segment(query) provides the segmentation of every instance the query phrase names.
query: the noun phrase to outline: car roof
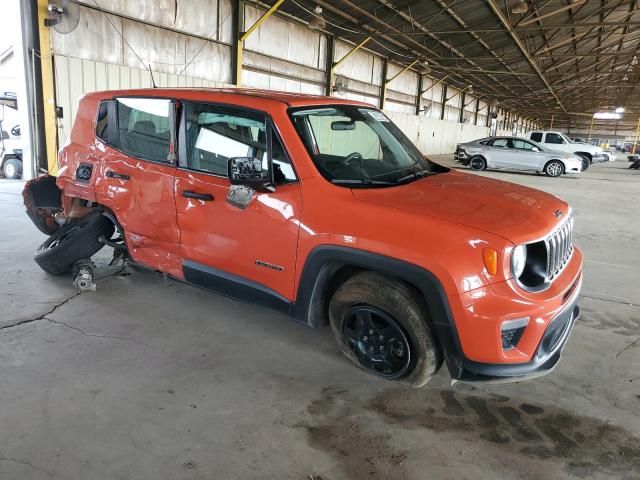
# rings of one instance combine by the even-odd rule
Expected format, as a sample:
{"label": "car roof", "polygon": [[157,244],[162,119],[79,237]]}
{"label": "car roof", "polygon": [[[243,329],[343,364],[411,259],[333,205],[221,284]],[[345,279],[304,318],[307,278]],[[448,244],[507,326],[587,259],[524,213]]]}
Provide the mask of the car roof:
{"label": "car roof", "polygon": [[375,108],[372,104],[357,101],[326,96],[256,89],[224,87],[226,88],[154,88],[100,91],[88,94],[87,97],[98,97],[102,99],[120,96],[135,96],[201,99],[205,100],[209,97],[213,100],[232,100],[239,97],[246,99],[254,98],[258,100],[282,104],[292,107],[322,105],[354,105]]}

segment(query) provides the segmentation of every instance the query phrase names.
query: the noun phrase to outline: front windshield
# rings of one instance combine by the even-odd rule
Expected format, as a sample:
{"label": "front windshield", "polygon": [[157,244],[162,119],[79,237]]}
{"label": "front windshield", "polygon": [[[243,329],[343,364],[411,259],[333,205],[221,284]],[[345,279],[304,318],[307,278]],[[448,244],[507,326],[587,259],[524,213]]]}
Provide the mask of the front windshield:
{"label": "front windshield", "polygon": [[352,184],[385,186],[403,183],[425,176],[448,171],[449,170],[426,159],[398,128],[380,111],[370,108],[348,105],[323,107],[307,107],[290,110],[291,118],[313,161],[323,176],[333,183],[340,184]]}

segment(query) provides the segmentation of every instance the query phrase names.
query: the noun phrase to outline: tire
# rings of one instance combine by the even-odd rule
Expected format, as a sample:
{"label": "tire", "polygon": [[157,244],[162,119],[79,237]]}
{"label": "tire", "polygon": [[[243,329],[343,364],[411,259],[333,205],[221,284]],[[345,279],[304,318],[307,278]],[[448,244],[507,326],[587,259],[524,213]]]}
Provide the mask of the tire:
{"label": "tire", "polygon": [[472,170],[479,171],[486,170],[487,166],[487,162],[486,161],[483,157],[479,156],[474,156],[469,159],[469,166]]}
{"label": "tire", "polygon": [[105,245],[97,240],[102,236],[110,238],[114,231],[114,224],[99,212],[95,212],[65,225],[49,237],[35,252],[34,259],[39,266],[46,272],[52,275],[60,275],[70,270],[72,266],[77,260],[91,257]]}
{"label": "tire", "polygon": [[632,163],[629,167],[629,169],[636,169],[636,170],[640,169],[640,160],[635,161],[637,162]]}
{"label": "tire", "polygon": [[587,155],[583,154],[575,154],[578,156],[582,159],[582,167],[581,172],[583,172],[587,170],[590,166],[591,165],[591,161]]}
{"label": "tire", "polygon": [[22,160],[15,158],[10,158],[5,161],[3,168],[3,174],[6,179],[20,179],[22,176]]}
{"label": "tire", "polygon": [[552,177],[557,177],[561,176],[564,172],[564,166],[561,161],[556,160],[552,160],[546,164],[544,170],[546,175]]}
{"label": "tire", "polygon": [[[354,275],[338,288],[330,301],[329,310],[330,321],[333,332],[344,354],[359,367],[372,374],[415,388],[425,385],[438,370],[442,364],[442,353],[434,338],[431,328],[427,308],[410,286],[399,280],[387,277],[375,272],[366,271]],[[365,357],[369,355],[391,360],[394,364],[391,371],[382,369],[383,363],[368,365]],[[376,325],[371,329],[358,320],[360,315],[366,317],[368,313]],[[385,321],[394,323],[389,327],[383,328]],[[388,336],[384,340],[382,333]],[[404,342],[403,348],[398,347]],[[373,353],[367,353],[373,348]]]}

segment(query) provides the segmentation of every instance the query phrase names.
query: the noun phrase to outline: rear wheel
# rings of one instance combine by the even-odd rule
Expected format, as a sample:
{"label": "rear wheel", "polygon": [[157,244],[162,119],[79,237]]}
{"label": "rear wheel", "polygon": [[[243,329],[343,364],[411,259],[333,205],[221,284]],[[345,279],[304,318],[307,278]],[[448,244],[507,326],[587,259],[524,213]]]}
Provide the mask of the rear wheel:
{"label": "rear wheel", "polygon": [[560,161],[556,160],[552,160],[546,164],[545,168],[545,172],[547,176],[554,177],[558,177],[564,173],[564,166]]}
{"label": "rear wheel", "polygon": [[114,224],[98,211],[64,225],[47,239],[35,252],[34,259],[45,272],[54,275],[59,275],[70,270],[73,264],[80,259],[88,259],[105,245],[98,240],[102,235],[107,239],[111,237],[114,231]]}
{"label": "rear wheel", "polygon": [[479,156],[475,156],[470,159],[469,163],[469,167],[473,170],[479,171],[484,170],[487,168],[487,164],[485,159]]}
{"label": "rear wheel", "polygon": [[11,158],[6,160],[3,166],[3,173],[5,178],[10,179],[20,179],[22,176],[22,160],[15,158]]}
{"label": "rear wheel", "polygon": [[442,365],[442,354],[432,334],[426,307],[417,297],[417,293],[401,281],[373,272],[361,272],[350,278],[336,291],[331,300],[329,308],[331,327],[343,352],[350,360],[363,369],[377,376],[413,387],[419,387],[427,383]]}

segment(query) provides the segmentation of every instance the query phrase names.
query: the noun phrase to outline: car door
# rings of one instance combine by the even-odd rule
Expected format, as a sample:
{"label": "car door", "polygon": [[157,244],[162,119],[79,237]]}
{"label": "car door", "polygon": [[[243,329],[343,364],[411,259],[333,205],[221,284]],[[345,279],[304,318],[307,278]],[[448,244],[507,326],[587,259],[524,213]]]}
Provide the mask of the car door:
{"label": "car door", "polygon": [[509,148],[509,139],[499,137],[494,139],[488,144],[486,146],[486,156],[489,169],[490,168],[508,168],[509,158],[512,153]]}
{"label": "car door", "polygon": [[[293,166],[273,123],[264,112],[207,103],[183,102],[181,115],[179,165],[175,179],[177,217],[180,230],[184,272],[187,281],[240,298],[246,297],[254,303],[261,303],[284,310],[293,297],[296,251],[302,204],[300,187]],[[273,191],[250,191],[243,187],[233,187],[234,193],[247,194],[250,201],[240,204],[228,196],[232,188],[227,176],[228,160],[233,157],[248,157],[261,159],[266,167],[272,160],[276,185]]]}
{"label": "car door", "polygon": [[96,177],[96,195],[98,202],[112,209],[124,230],[129,251],[133,259],[150,267],[181,277],[179,239],[179,230],[177,226],[174,193],[175,157],[172,153],[175,103],[170,99],[135,97],[123,97],[100,102],[96,123],[96,139],[92,154],[101,160],[97,162],[99,173]]}
{"label": "car door", "polygon": [[562,136],[556,133],[550,132],[545,134],[544,144],[551,150],[568,151],[568,146]]}
{"label": "car door", "polygon": [[509,168],[515,170],[533,170],[538,171],[542,169],[541,165],[544,154],[534,144],[522,139],[513,138],[510,146],[513,153],[509,159]]}

